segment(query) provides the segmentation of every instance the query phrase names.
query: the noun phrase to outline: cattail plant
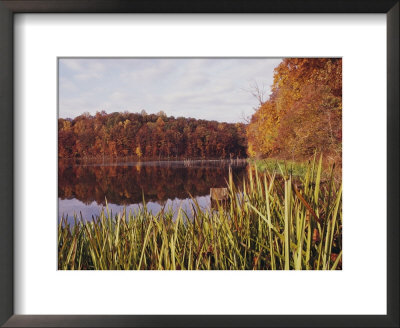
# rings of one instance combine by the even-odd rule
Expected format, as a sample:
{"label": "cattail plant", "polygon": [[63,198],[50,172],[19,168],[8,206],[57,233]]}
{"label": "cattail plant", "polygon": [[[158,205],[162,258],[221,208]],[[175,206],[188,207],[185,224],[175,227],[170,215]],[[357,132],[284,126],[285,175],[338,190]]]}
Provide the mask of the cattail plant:
{"label": "cattail plant", "polygon": [[206,210],[202,210],[194,198],[191,214],[179,208],[175,214],[172,209],[164,208],[154,216],[144,205],[133,212],[124,212],[113,215],[109,212],[107,204],[98,216],[87,222],[82,216],[74,218],[74,224],[69,224],[67,218],[62,218],[58,226],[58,269],[63,270],[336,270],[342,268],[342,184],[334,179],[334,165],[324,174],[321,155],[318,161],[314,158],[305,168],[303,177],[292,176],[291,170],[279,165],[279,170],[260,172],[254,167],[249,167],[249,172],[240,189],[236,187],[230,174],[227,183],[228,201]]}

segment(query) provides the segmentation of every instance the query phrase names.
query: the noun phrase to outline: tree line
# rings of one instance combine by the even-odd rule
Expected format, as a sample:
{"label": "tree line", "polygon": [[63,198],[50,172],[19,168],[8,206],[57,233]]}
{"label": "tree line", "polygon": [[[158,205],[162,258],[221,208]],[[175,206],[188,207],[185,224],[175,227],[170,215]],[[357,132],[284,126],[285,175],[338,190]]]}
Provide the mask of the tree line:
{"label": "tree line", "polygon": [[108,114],[103,111],[92,115],[85,113],[73,119],[67,119],[59,118],[58,123],[58,158],[111,158],[132,156],[138,159],[194,158],[227,158],[246,157],[247,142],[245,125],[241,123],[219,123],[221,122],[189,118],[168,116],[163,111],[156,114],[147,114],[144,110],[140,113],[114,113]]}
{"label": "tree line", "polygon": [[197,158],[224,158],[241,157],[274,158],[299,161],[307,160],[316,152],[323,153],[325,159],[341,164],[342,142],[342,60],[338,58],[286,58],[274,71],[274,80],[268,101],[264,101],[259,89],[254,90],[261,104],[247,125],[240,123],[227,123],[189,118],[168,116],[163,111],[156,114],[147,114],[144,110],[140,113],[112,113],[98,112],[93,116],[87,113],[72,119],[58,119],[59,136],[58,141],[58,158],[72,158],[76,159],[95,158],[135,157],[136,159]]}
{"label": "tree line", "polygon": [[301,161],[309,158],[316,152],[324,153],[324,158],[341,165],[342,141],[342,60],[338,58],[289,58],[283,60],[279,66],[275,68],[271,95],[267,101],[262,102],[252,117],[247,129],[248,145],[248,153],[251,157],[272,158]]}

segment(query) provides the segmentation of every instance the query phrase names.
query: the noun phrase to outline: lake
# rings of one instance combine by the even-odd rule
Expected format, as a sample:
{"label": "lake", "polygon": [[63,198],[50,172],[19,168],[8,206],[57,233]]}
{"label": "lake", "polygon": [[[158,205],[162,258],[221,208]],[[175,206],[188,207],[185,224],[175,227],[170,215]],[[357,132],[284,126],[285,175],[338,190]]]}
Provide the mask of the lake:
{"label": "lake", "polygon": [[122,211],[125,207],[127,212],[134,211],[143,206],[143,198],[148,209],[155,215],[164,207],[176,210],[181,206],[190,216],[193,202],[190,195],[197,201],[201,208],[205,209],[210,207],[210,188],[217,187],[225,187],[229,176],[229,167],[231,167],[234,183],[240,186],[247,171],[247,160],[197,160],[195,161],[160,161],[138,162],[125,162],[102,164],[69,164],[59,161],[58,176],[58,186],[59,208],[58,219],[68,216],[68,221],[72,223],[74,214],[80,215],[87,220],[91,220],[92,216],[99,215],[107,200],[109,209],[114,214]]}

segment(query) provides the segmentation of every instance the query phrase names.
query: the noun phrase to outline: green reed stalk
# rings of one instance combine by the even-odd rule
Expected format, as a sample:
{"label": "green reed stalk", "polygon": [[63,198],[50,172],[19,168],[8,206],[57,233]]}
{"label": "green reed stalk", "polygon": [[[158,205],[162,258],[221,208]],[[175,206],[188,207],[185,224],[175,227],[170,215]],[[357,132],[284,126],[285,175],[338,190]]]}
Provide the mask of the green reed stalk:
{"label": "green reed stalk", "polygon": [[159,213],[153,214],[144,206],[133,212],[112,214],[107,205],[93,221],[86,221],[81,217],[74,216],[74,224],[70,224],[67,218],[62,218],[58,227],[58,266],[60,270],[253,270],[337,270],[342,268],[342,187],[333,178],[333,166],[329,175],[323,175],[322,156],[316,164],[316,158],[305,167],[303,177],[294,177],[286,171],[287,166],[278,164],[281,173],[265,171],[261,173],[251,167],[241,189],[234,185],[231,172],[227,181],[228,199],[225,203],[220,202],[212,209],[202,210],[194,198],[191,213],[187,213],[180,208],[175,214],[172,209],[163,208]]}

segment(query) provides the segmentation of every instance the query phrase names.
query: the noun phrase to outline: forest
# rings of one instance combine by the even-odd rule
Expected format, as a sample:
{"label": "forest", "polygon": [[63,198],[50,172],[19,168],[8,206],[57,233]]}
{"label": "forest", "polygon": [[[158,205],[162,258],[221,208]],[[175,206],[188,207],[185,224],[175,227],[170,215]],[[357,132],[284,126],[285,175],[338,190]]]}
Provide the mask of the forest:
{"label": "forest", "polygon": [[295,58],[293,59],[284,59],[280,65],[275,68],[274,79],[269,99],[261,104],[252,117],[251,121],[247,127],[248,151],[249,157],[268,158],[276,158],[286,160],[302,161],[307,160],[313,156],[314,152],[323,153],[325,160],[341,165],[342,141],[342,60],[334,58]]}
{"label": "forest", "polygon": [[241,158],[246,157],[246,138],[245,125],[241,123],[223,123],[212,121],[181,117],[175,118],[171,116],[169,117],[162,111],[157,114],[147,114],[144,110],[140,113],[114,113],[108,114],[103,111],[92,116],[86,113],[73,119],[58,119],[58,126],[59,133],[58,142],[58,158],[111,158],[132,156],[137,159],[202,158]]}
{"label": "forest", "polygon": [[58,119],[58,155],[60,159],[73,158],[104,158],[131,157],[136,159],[231,158],[271,158],[301,162],[310,159],[315,152],[324,153],[324,160],[341,166],[342,136],[342,60],[338,58],[287,58],[274,71],[274,80],[269,97],[266,101],[261,101],[248,124],[240,123],[226,123],[190,118],[167,116],[162,110],[157,114],[147,114],[144,110],[140,113],[112,113],[98,112],[93,116],[87,113],[81,115],[73,119]]}
{"label": "forest", "polygon": [[[337,58],[289,58],[283,60],[275,69],[270,93],[264,93],[261,87],[250,90],[259,103],[246,123],[225,123],[189,118],[167,116],[163,111],[157,114],[137,113],[112,113],[98,112],[94,115],[84,114],[72,119],[58,119],[59,140],[59,158],[79,161],[122,158],[127,160],[109,164],[102,163],[71,165],[70,161],[59,160],[59,207],[68,211],[68,202],[62,207],[62,201],[73,199],[89,205],[94,201],[102,206],[92,214],[92,219],[83,217],[81,208],[86,208],[77,202],[70,217],[63,210],[59,215],[58,238],[58,269],[63,270],[342,270],[342,185],[341,176],[342,154],[342,60]],[[211,187],[225,191],[222,199],[212,199]],[[161,204],[163,208],[155,213],[147,205],[149,201]],[[114,214],[108,204],[123,205],[125,209]],[[198,196],[209,197],[209,206],[201,207]],[[212,162],[215,167],[197,165],[196,162]],[[125,206],[137,204],[138,208],[128,212]],[[168,204],[168,200],[180,202],[176,208]],[[145,163],[147,159],[172,159],[169,161],[153,161]],[[245,164],[233,171],[234,162]]]}

